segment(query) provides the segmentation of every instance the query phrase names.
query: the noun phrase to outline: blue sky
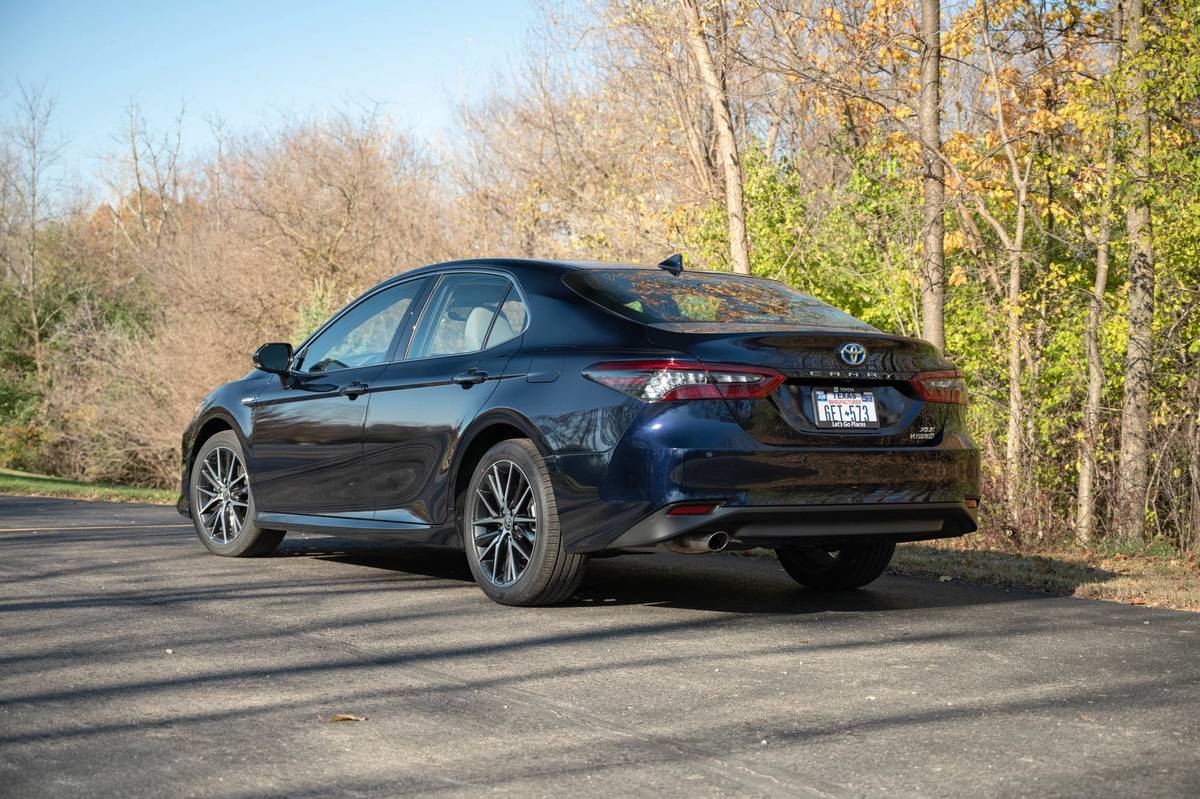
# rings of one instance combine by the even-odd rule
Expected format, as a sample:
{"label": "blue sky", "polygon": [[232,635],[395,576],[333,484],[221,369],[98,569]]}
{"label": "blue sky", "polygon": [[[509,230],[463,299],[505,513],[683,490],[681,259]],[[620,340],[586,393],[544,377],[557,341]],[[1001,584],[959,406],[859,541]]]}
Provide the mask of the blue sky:
{"label": "blue sky", "polygon": [[168,128],[182,104],[186,104],[184,148],[195,153],[211,141],[206,118],[220,117],[229,131],[246,131],[278,119],[280,113],[316,113],[349,102],[378,102],[397,123],[433,139],[450,121],[455,103],[487,88],[496,70],[517,57],[534,16],[528,0],[464,0],[460,2],[249,2],[159,0],[155,2],[66,2],[59,0],[0,0],[0,117],[8,120],[17,90],[16,80],[45,87],[57,100],[56,129],[69,140],[63,166],[85,178],[99,166],[98,159],[115,148],[113,137],[122,125],[124,107],[137,102],[152,128]]}

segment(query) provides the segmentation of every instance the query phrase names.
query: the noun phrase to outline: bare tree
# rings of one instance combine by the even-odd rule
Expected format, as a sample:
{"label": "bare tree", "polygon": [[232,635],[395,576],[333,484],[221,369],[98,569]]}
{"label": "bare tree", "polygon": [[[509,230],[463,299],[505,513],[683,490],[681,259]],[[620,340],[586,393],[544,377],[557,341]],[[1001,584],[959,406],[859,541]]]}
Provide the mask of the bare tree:
{"label": "bare tree", "polygon": [[690,50],[695,61],[711,108],[718,136],[718,150],[725,181],[725,200],[728,222],[731,264],[735,273],[750,274],[749,253],[746,229],[742,171],[727,89],[717,70],[710,47],[705,25],[701,17],[700,0],[681,0],[686,16],[686,34]]}
{"label": "bare tree", "polygon": [[1014,517],[1021,504],[1024,476],[1024,445],[1022,430],[1025,403],[1022,380],[1024,339],[1021,320],[1022,273],[1026,254],[1026,236],[1030,206],[1029,193],[1034,157],[1034,148],[1029,146],[1023,154],[1018,153],[1016,145],[1017,138],[1010,129],[1005,107],[1003,82],[998,65],[986,0],[981,5],[983,13],[981,23],[988,75],[995,99],[995,124],[998,131],[1015,201],[1015,212],[1012,233],[1007,232],[997,219],[986,212],[981,199],[977,195],[976,200],[981,215],[988,220],[1007,252],[1008,270],[1005,302],[1006,310],[1008,399],[1009,404],[1005,459],[1005,482],[1006,500],[1010,516]]}
{"label": "bare tree", "polygon": [[61,154],[63,143],[51,136],[51,125],[55,104],[53,99],[46,96],[43,87],[31,87],[18,83],[19,96],[14,119],[6,137],[12,142],[5,178],[5,201],[7,242],[0,249],[0,259],[4,260],[6,274],[14,281],[17,295],[24,307],[37,387],[43,390],[47,381],[47,359],[45,333],[60,309],[51,309],[43,314],[41,275],[42,262],[41,241],[43,227],[53,216],[52,204],[53,190],[51,173]]}
{"label": "bare tree", "polygon": [[14,283],[17,277],[14,263],[8,252],[8,243],[14,240],[17,224],[17,209],[20,204],[17,193],[16,170],[17,157],[8,135],[0,137],[0,261],[3,265],[3,280]]}
{"label": "bare tree", "polygon": [[1150,178],[1151,113],[1147,101],[1148,72],[1143,62],[1146,45],[1144,35],[1145,15],[1143,0],[1129,0],[1126,22],[1126,59],[1132,62],[1126,81],[1127,105],[1124,118],[1131,138],[1128,159],[1128,171],[1131,185],[1126,220],[1130,249],[1130,274],[1127,354],[1125,372],[1125,392],[1121,420],[1120,453],[1114,527],[1119,538],[1127,543],[1143,540],[1149,469],[1149,449],[1150,387],[1153,369],[1152,333],[1154,310],[1155,265],[1151,235]]}
{"label": "bare tree", "polygon": [[924,198],[923,231],[922,308],[922,336],[939,348],[945,347],[944,324],[945,282],[944,259],[944,213],[945,175],[941,149],[940,120],[941,116],[940,35],[941,0],[921,0],[922,49],[921,54],[921,88],[919,102],[921,154],[923,166],[923,194]]}
{"label": "bare tree", "polygon": [[182,197],[181,153],[184,110],[180,110],[170,133],[155,137],[149,131],[139,108],[132,103],[125,108],[125,127],[116,141],[124,151],[102,179],[112,194],[112,201],[108,208],[114,228],[134,251],[162,249],[169,233],[177,232],[180,224],[179,214]]}

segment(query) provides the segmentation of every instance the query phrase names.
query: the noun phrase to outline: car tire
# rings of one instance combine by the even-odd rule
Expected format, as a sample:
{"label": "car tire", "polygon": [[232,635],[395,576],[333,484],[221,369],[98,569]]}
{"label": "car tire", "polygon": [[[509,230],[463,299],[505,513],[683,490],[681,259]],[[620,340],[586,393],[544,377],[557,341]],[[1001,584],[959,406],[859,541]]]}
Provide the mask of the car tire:
{"label": "car tire", "polygon": [[817,590],[847,590],[862,587],[874,581],[886,570],[895,550],[895,543],[890,541],[864,541],[844,545],[836,550],[812,547],[802,548],[776,548],[777,556],[785,571],[796,581],[807,588]]}
{"label": "car tire", "polygon": [[496,603],[515,606],[542,606],[560,603],[572,596],[582,580],[588,559],[586,555],[567,553],[563,545],[554,491],[545,462],[535,445],[527,439],[509,439],[491,448],[476,465],[463,500],[460,525],[462,541],[473,576],[484,593]]}
{"label": "car tire", "polygon": [[230,429],[215,434],[205,441],[197,453],[189,478],[189,499],[193,523],[201,541],[211,553],[231,557],[250,557],[266,555],[275,550],[284,537],[286,532],[260,528],[254,523],[255,507],[245,466],[245,455],[239,437]]}

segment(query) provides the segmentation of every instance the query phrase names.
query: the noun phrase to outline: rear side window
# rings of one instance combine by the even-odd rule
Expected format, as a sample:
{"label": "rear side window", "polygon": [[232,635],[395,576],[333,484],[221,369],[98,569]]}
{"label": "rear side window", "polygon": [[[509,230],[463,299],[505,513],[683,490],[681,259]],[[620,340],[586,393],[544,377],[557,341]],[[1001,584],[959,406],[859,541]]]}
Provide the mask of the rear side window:
{"label": "rear side window", "polygon": [[792,289],[777,281],[712,272],[686,272],[676,276],[661,270],[600,269],[574,271],[564,278],[565,284],[592,302],[629,319],[647,324],[705,323],[718,324],[762,324],[866,330],[874,330],[869,325],[815,298]]}
{"label": "rear side window", "polygon": [[408,354],[409,359],[469,353],[501,343],[518,335],[523,328],[525,319],[524,306],[511,282],[502,276],[472,273],[460,273],[443,276],[426,305]]}
{"label": "rear side window", "polygon": [[484,348],[490,348],[513,338],[524,330],[527,314],[526,308],[516,289],[512,288],[501,304]]}

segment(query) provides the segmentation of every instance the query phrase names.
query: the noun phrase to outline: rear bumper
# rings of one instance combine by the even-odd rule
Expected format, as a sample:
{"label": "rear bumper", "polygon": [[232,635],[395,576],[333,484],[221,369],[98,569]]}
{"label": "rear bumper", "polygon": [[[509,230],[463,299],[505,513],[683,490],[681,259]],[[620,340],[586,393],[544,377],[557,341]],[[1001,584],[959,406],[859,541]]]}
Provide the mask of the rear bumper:
{"label": "rear bumper", "polygon": [[897,541],[912,541],[959,536],[977,530],[975,515],[961,502],[936,503],[892,503],[868,505],[724,506],[702,516],[670,516],[670,507],[660,509],[631,527],[609,546],[617,548],[654,546],[684,534],[721,531],[746,544],[757,546],[774,546],[835,544],[842,540],[866,536],[878,536]]}
{"label": "rear bumper", "polygon": [[[581,553],[653,543],[687,532],[718,531],[762,541],[777,537],[836,535],[883,535],[911,540],[957,536],[975,529],[975,521],[966,508],[966,499],[980,497],[980,452],[960,429],[944,429],[938,439],[926,445],[890,446],[773,446],[756,439],[730,418],[724,404],[700,401],[644,406],[612,450],[555,455],[546,459],[554,485],[564,544],[568,551]],[[665,517],[670,506],[688,502],[718,503],[718,511],[703,517]]]}
{"label": "rear bumper", "polygon": [[[687,532],[718,531],[759,542],[800,537],[883,535],[896,540],[919,540],[957,536],[976,530],[975,516],[966,508],[966,500],[980,497],[978,449],[944,442],[942,446],[904,451],[889,450],[763,451],[740,452],[673,448],[618,448],[609,452],[547,458],[556,495],[564,544],[568,551],[582,553],[653,544]],[[716,511],[703,517],[667,517],[667,511],[677,503],[708,502],[720,504]]]}

